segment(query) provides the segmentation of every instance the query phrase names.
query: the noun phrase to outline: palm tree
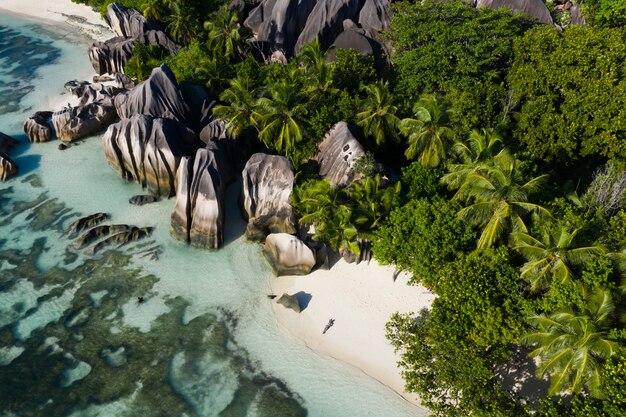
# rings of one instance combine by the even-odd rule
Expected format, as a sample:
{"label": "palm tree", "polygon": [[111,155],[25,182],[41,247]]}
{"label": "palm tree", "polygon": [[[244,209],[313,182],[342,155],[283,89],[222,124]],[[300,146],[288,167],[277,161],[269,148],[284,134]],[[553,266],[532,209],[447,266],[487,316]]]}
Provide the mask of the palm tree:
{"label": "palm tree", "polygon": [[142,4],[143,13],[144,17],[150,19],[161,20],[162,18],[167,12],[161,0],[148,0]]}
{"label": "palm tree", "polygon": [[306,121],[305,117],[307,113],[306,107],[302,104],[298,95],[298,89],[292,84],[282,81],[270,86],[268,91],[270,96],[260,98],[257,102],[257,112],[253,116],[255,124],[259,129],[259,137],[266,145],[271,147],[278,151],[283,151],[287,157],[296,143],[301,141],[303,137],[302,132]]}
{"label": "palm tree", "polygon": [[353,209],[349,204],[350,198],[345,188],[333,188],[328,180],[319,180],[306,187],[295,189],[292,195],[292,205],[301,213],[300,223],[314,225],[315,232],[312,238],[325,242],[338,251],[345,248],[358,255],[359,249],[356,242],[357,230],[352,221]]}
{"label": "palm tree", "polygon": [[238,77],[230,80],[230,87],[224,90],[220,96],[221,101],[227,103],[223,105],[216,105],[213,109],[213,114],[220,118],[228,121],[226,127],[229,134],[233,136],[238,136],[245,130],[254,124],[253,118],[255,114],[255,99],[256,91],[250,89],[249,83],[248,79]]}
{"label": "palm tree", "polygon": [[419,161],[422,165],[432,167],[438,166],[446,158],[453,137],[453,133],[450,127],[450,115],[452,111],[445,103],[439,102],[435,95],[423,95],[413,108],[414,118],[405,118],[400,123],[400,132],[408,138],[409,145],[405,152],[405,156],[409,159],[414,159],[419,155]]}
{"label": "palm tree", "polygon": [[389,213],[392,209],[400,204],[401,197],[400,193],[401,185],[399,181],[393,186],[385,188],[380,187],[381,181],[380,175],[378,174],[374,177],[364,177],[359,181],[354,182],[351,186],[349,192],[352,199],[356,204],[356,217],[354,221],[357,225],[362,226],[363,231],[368,232],[377,226]]}
{"label": "palm tree", "polygon": [[477,244],[478,249],[490,247],[500,239],[505,237],[512,233],[527,233],[528,231],[523,219],[528,213],[535,213],[542,217],[550,217],[549,211],[539,205],[528,202],[529,197],[538,191],[548,176],[543,175],[525,182],[519,167],[520,162],[506,150],[494,156],[492,165],[486,165],[478,171],[467,176],[456,195],[456,199],[466,197],[476,202],[458,212],[458,216],[472,224],[485,226]]}
{"label": "palm tree", "polygon": [[192,25],[189,15],[185,9],[184,5],[177,1],[171,3],[171,14],[166,17],[167,26],[167,30],[174,40],[180,43],[188,43],[190,39],[191,29]]}
{"label": "palm tree", "polygon": [[227,60],[242,54],[242,37],[240,31],[241,27],[239,23],[237,14],[230,12],[227,8],[223,7],[219,11],[214,19],[204,23],[204,28],[208,33],[208,43],[210,48],[221,52]]}
{"label": "palm tree", "polygon": [[566,225],[550,223],[542,232],[540,240],[533,237],[526,233],[512,233],[513,247],[528,260],[521,268],[521,277],[527,280],[531,285],[531,291],[538,291],[547,288],[551,282],[558,281],[563,283],[571,281],[572,277],[571,266],[584,264],[597,256],[604,254],[605,250],[600,246],[576,247],[573,242],[579,229],[572,229]]}
{"label": "palm tree", "polygon": [[339,90],[333,87],[333,74],[334,66],[325,64],[328,53],[322,49],[317,37],[315,41],[305,44],[301,49],[297,59],[303,69],[304,81],[304,93],[312,97],[335,93]]}
{"label": "palm tree", "polygon": [[494,129],[482,129],[481,131],[473,130],[468,137],[467,141],[457,140],[452,147],[450,152],[458,162],[448,164],[447,168],[449,172],[440,179],[442,183],[448,185],[449,189],[458,189],[468,175],[479,170],[482,164],[491,160],[498,152],[502,150],[502,140]]}
{"label": "palm tree", "polygon": [[377,145],[381,145],[385,143],[387,139],[398,140],[397,130],[400,119],[396,116],[397,108],[393,103],[394,98],[390,91],[387,82],[377,82],[369,85],[362,86],[361,90],[365,92],[367,96],[363,103],[362,111],[356,115],[358,125],[363,127],[365,134],[374,138]]}
{"label": "palm tree", "polygon": [[585,391],[594,397],[601,398],[601,363],[616,351],[618,344],[607,338],[607,332],[614,306],[611,297],[610,291],[600,288],[588,298],[585,308],[580,311],[565,309],[547,316],[542,314],[531,317],[529,320],[536,329],[522,337],[522,343],[538,346],[529,356],[539,357],[539,365],[537,369],[537,376],[550,375],[551,384],[549,390],[549,395],[566,394],[573,394]]}

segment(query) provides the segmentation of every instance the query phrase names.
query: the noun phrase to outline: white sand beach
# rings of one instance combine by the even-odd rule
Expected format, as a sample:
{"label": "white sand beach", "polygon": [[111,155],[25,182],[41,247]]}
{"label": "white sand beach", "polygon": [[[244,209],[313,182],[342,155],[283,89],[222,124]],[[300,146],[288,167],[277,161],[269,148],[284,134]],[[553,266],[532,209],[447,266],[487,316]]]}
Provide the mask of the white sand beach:
{"label": "white sand beach", "polygon": [[[407,400],[419,406],[417,395],[405,393],[403,380],[396,364],[399,358],[385,337],[385,324],[394,312],[416,312],[431,305],[435,295],[422,286],[407,286],[408,274],[402,273],[393,281],[394,267],[379,265],[374,259],[370,263],[350,264],[341,259],[329,270],[318,270],[306,276],[286,276],[269,279],[272,293],[277,295],[303,293],[298,298],[310,299],[300,315],[273,302],[273,307],[279,327],[314,350],[355,366],[395,391]],[[321,333],[331,317],[336,323],[325,334]]]}
{"label": "white sand beach", "polygon": [[66,24],[72,30],[86,35],[95,40],[105,40],[114,36],[113,32],[106,26],[99,13],[86,5],[74,3],[69,0],[2,0],[0,3],[0,9],[26,17],[40,21],[40,23],[48,22],[58,24]]}

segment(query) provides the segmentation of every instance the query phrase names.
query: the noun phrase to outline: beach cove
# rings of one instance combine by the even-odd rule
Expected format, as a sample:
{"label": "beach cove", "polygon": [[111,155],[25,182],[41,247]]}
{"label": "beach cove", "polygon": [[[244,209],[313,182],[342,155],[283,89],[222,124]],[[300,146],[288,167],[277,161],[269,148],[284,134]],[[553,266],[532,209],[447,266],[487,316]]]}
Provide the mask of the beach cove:
{"label": "beach cove", "polygon": [[[24,370],[25,363],[46,363],[41,353],[34,351],[42,346],[58,358],[46,382],[55,388],[48,393],[44,382],[32,393],[34,402],[62,397],[64,390],[85,384],[76,403],[55,407],[53,415],[110,415],[112,409],[132,415],[159,401],[180,411],[206,415],[259,415],[380,416],[425,415],[426,411],[415,406],[417,398],[404,393],[393,349],[386,340],[384,325],[391,313],[417,311],[431,302],[433,297],[424,287],[406,287],[406,275],[393,280],[393,268],[365,264],[349,265],[340,260],[330,271],[317,271],[307,276],[273,278],[261,256],[259,245],[243,242],[244,223],[237,208],[238,187],[229,187],[226,246],[215,253],[186,247],[168,236],[172,199],[139,208],[127,204],[130,197],[142,193],[139,185],[125,182],[106,165],[99,136],[89,138],[61,153],[56,142],[20,145],[16,153],[21,175],[0,187],[2,202],[0,265],[4,278],[0,306],[9,319],[1,324],[1,363],[26,377],[36,375],[37,368]],[[54,110],[75,99],[61,89],[72,78],[90,78],[91,73],[85,51],[90,38],[108,37],[96,13],[67,1],[49,0],[42,2],[8,1],[0,9],[12,31],[28,26],[32,36],[55,39],[49,46],[55,58],[34,72],[32,91],[18,99],[19,109],[0,115],[0,131],[23,139],[21,124],[34,110]],[[111,221],[155,228],[150,241],[92,258],[70,249],[65,227],[79,216],[102,211],[109,213]],[[308,293],[309,303],[299,315],[273,303],[266,294]],[[38,19],[50,20],[58,26],[41,32],[36,25],[4,13],[2,8]],[[89,391],[122,376],[129,381],[101,396]],[[118,342],[96,338],[90,350],[83,351],[79,342],[104,333]],[[325,335],[321,331],[330,317],[337,322]],[[149,395],[146,377],[163,383],[150,385],[153,393]],[[134,300],[140,295],[147,299],[141,306]],[[68,30],[78,34],[66,40]],[[158,346],[154,351],[137,346]],[[155,374],[143,375],[147,367]],[[116,377],[112,370],[125,371]]]}

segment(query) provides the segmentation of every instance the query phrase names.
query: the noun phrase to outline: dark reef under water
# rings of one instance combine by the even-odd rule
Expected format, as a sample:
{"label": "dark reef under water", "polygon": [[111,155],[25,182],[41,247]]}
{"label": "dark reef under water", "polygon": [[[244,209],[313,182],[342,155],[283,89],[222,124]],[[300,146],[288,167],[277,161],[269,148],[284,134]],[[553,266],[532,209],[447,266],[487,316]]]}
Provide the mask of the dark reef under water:
{"label": "dark reef under water", "polygon": [[[65,235],[65,227],[79,215],[57,199],[48,198],[43,187],[36,197],[24,200],[10,187],[0,190],[0,312],[8,313],[0,321],[0,347],[24,350],[8,364],[0,365],[0,415],[25,417],[38,416],[95,415],[93,407],[118,402],[125,416],[237,416],[298,417],[307,415],[302,399],[278,379],[261,370],[249,357],[245,349],[237,345],[232,333],[237,325],[237,317],[224,309],[186,320],[185,316],[188,303],[180,297],[164,299],[169,310],[152,321],[148,332],[123,323],[123,306],[141,295],[149,299],[158,277],[145,273],[133,263],[133,257],[145,250],[145,244],[129,245],[122,250],[111,248],[93,257],[81,257],[69,247],[53,267],[42,269],[40,259],[52,241],[55,245],[71,243]],[[38,296],[35,303],[2,296],[24,285],[26,280]],[[45,236],[35,238],[30,249],[15,249],[13,244],[16,234],[38,233],[45,230]],[[22,179],[20,186],[30,185],[36,191],[41,181],[34,175]],[[25,222],[13,225],[12,220],[21,212]]]}

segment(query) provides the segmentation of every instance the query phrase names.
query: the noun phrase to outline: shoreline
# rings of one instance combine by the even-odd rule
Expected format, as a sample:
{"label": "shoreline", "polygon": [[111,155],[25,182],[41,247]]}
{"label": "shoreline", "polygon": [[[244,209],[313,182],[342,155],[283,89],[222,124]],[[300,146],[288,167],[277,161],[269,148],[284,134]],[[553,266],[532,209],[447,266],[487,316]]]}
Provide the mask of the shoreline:
{"label": "shoreline", "polygon": [[[69,0],[3,0],[0,4],[0,11],[4,13],[16,15],[26,19],[35,21],[39,24],[48,25],[55,27],[61,27],[61,25],[67,25],[69,29],[77,35],[83,35],[95,41],[103,41],[116,35],[106,26],[99,13],[95,11],[86,5],[74,3]],[[61,12],[56,10],[64,10]]]}
{"label": "shoreline", "polygon": [[[428,411],[421,406],[417,395],[404,392],[404,382],[396,363],[399,359],[385,337],[385,324],[394,312],[415,312],[428,307],[436,296],[421,286],[407,286],[408,274],[400,274],[394,282],[392,266],[380,266],[375,260],[370,263],[350,264],[341,259],[329,270],[317,270],[306,276],[285,276],[276,278],[269,274],[266,282],[270,292],[279,296],[283,293],[293,294],[303,292],[309,295],[310,299],[305,309],[299,315],[272,301],[273,317],[280,331],[318,354],[326,355],[355,367],[370,377],[378,381],[415,406],[417,411],[427,415]],[[56,28],[68,28],[70,35],[85,36],[93,40],[103,40],[116,36],[104,24],[99,14],[86,5],[72,3],[68,0],[3,0],[0,11]],[[69,100],[74,105],[79,99],[67,93],[49,99],[50,110],[57,110]],[[321,331],[331,317],[337,321],[324,335]],[[90,80],[88,75],[78,79]],[[64,14],[53,10],[65,10]]]}
{"label": "shoreline", "polygon": [[[394,312],[415,312],[429,307],[436,296],[421,285],[408,286],[409,273],[402,273],[393,281],[394,267],[379,265],[374,259],[370,263],[350,264],[341,259],[329,269],[313,271],[310,275],[270,277],[268,285],[272,293],[279,297],[284,293],[297,294],[304,308],[299,314],[272,301],[272,307],[277,325],[282,332],[295,339],[317,353],[323,354],[352,365],[389,388],[424,412],[429,411],[421,406],[418,396],[404,391],[404,382],[397,364],[399,357],[385,337],[385,324]],[[323,335],[322,331],[330,318],[335,319],[335,324]]]}

